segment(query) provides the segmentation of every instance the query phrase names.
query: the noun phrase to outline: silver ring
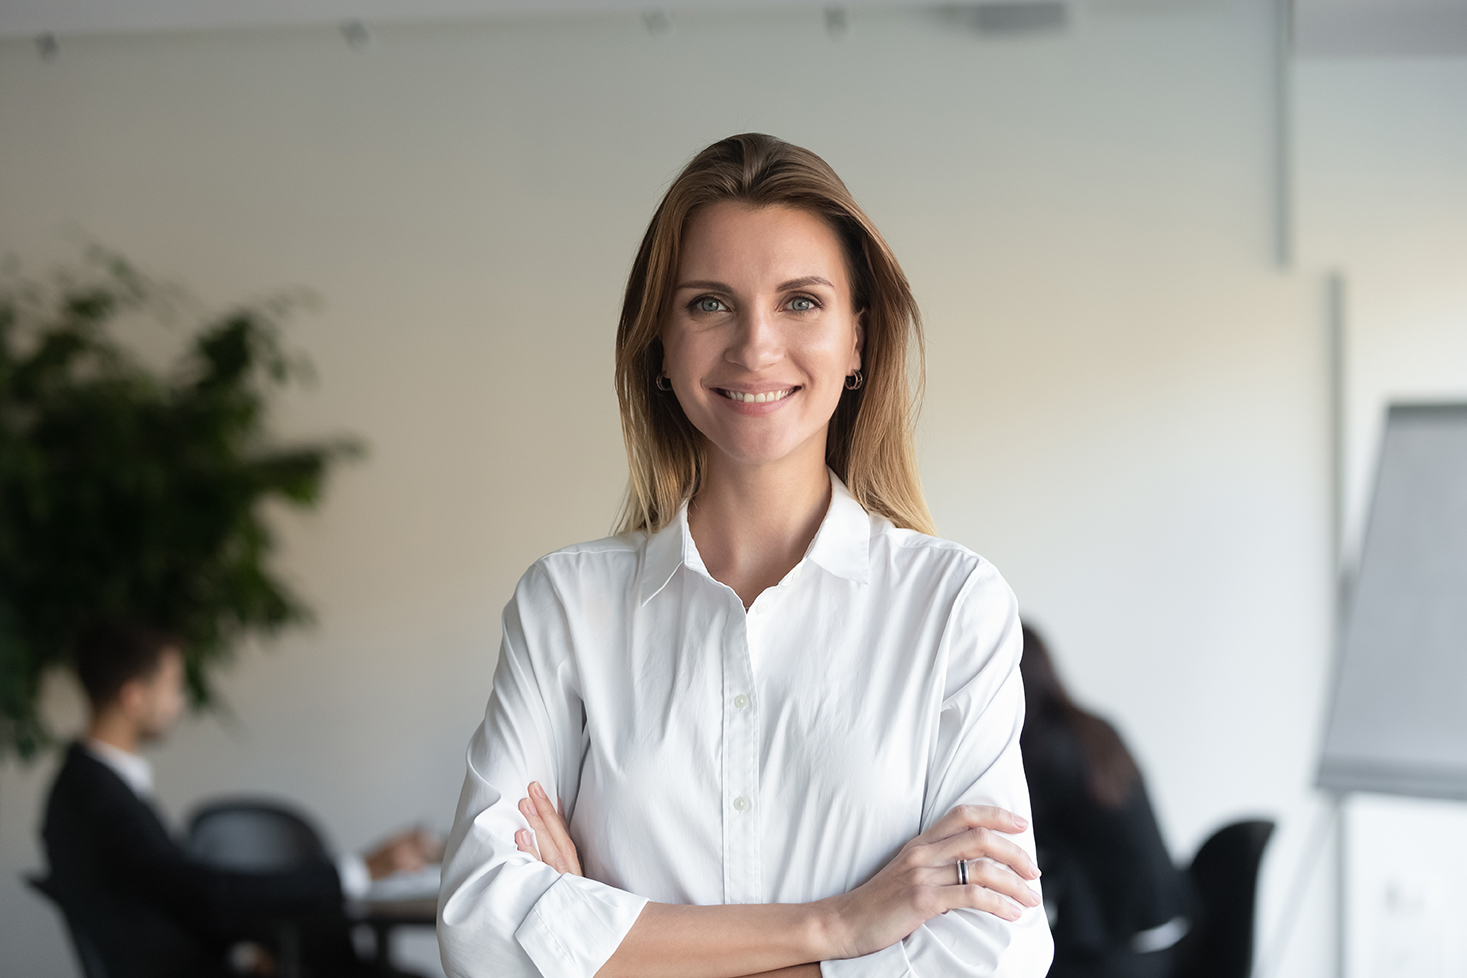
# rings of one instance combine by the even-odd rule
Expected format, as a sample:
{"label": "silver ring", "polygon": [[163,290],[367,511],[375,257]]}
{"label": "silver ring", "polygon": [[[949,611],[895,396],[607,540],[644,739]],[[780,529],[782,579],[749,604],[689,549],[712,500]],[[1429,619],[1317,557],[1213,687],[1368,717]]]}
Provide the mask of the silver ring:
{"label": "silver ring", "polygon": [[958,860],[957,866],[958,880],[958,885],[967,885],[969,877],[968,870],[968,862],[966,859]]}

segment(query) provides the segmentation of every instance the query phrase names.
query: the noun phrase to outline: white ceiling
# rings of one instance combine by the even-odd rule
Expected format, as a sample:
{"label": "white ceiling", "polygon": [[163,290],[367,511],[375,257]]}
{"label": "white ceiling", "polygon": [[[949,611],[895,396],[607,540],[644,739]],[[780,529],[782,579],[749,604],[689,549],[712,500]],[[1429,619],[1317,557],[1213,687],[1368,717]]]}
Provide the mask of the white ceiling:
{"label": "white ceiling", "polygon": [[[255,27],[325,25],[349,22],[409,22],[533,14],[567,14],[593,12],[645,13],[654,9],[800,7],[831,8],[831,0],[475,0],[0,0],[0,37],[30,37]],[[1423,56],[1467,54],[1467,0],[1295,0],[1295,48],[1303,56]],[[944,6],[929,0],[884,0],[883,6]],[[1173,0],[1180,5],[1198,0]],[[1107,0],[1071,0],[1100,3]]]}

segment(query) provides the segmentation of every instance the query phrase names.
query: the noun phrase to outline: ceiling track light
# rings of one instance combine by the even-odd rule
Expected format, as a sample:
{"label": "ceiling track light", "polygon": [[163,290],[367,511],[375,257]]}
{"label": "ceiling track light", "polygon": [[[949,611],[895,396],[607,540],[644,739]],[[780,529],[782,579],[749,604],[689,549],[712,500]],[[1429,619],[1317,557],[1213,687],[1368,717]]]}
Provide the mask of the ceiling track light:
{"label": "ceiling track light", "polygon": [[372,32],[364,22],[359,20],[351,20],[343,23],[340,28],[341,33],[348,46],[355,51],[364,51],[374,46],[375,38]]}
{"label": "ceiling track light", "polygon": [[849,32],[850,27],[848,11],[845,7],[833,6],[825,9],[824,14],[824,22],[827,33],[833,38],[842,38]]}
{"label": "ceiling track light", "polygon": [[1068,27],[1070,18],[1069,6],[1064,0],[992,0],[992,2],[982,2],[947,8],[952,17],[980,33],[997,36],[1022,36],[1061,32]]}

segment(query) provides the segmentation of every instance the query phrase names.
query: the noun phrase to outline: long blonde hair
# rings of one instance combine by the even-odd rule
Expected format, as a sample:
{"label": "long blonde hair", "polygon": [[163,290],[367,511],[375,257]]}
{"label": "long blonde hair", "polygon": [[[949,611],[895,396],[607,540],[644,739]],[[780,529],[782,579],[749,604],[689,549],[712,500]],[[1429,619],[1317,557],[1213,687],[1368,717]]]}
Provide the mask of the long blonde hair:
{"label": "long blonde hair", "polygon": [[827,463],[865,509],[886,517],[897,526],[934,534],[916,463],[913,428],[925,371],[925,348],[919,312],[906,278],[888,245],[830,166],[815,153],[764,134],[740,134],[716,142],[695,156],[671,185],[649,224],[629,276],[616,341],[616,383],[631,480],[618,532],[661,530],[696,491],[706,470],[706,445],[673,395],[656,387],[664,356],[660,336],[673,292],[686,222],[695,209],[720,201],[737,201],[758,207],[780,205],[802,209],[822,218],[839,234],[850,269],[855,310],[865,310],[864,382],[858,391],[845,390],[828,426]]}

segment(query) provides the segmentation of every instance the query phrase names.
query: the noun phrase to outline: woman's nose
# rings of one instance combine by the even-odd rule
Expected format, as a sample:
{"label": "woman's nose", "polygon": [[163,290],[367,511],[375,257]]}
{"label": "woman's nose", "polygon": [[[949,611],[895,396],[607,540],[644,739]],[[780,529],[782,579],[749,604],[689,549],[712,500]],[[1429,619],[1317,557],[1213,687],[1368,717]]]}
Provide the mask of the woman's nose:
{"label": "woman's nose", "polygon": [[782,341],[777,325],[768,314],[757,310],[743,312],[739,317],[733,337],[725,356],[727,360],[750,372],[756,372],[766,368],[779,360],[782,354]]}

